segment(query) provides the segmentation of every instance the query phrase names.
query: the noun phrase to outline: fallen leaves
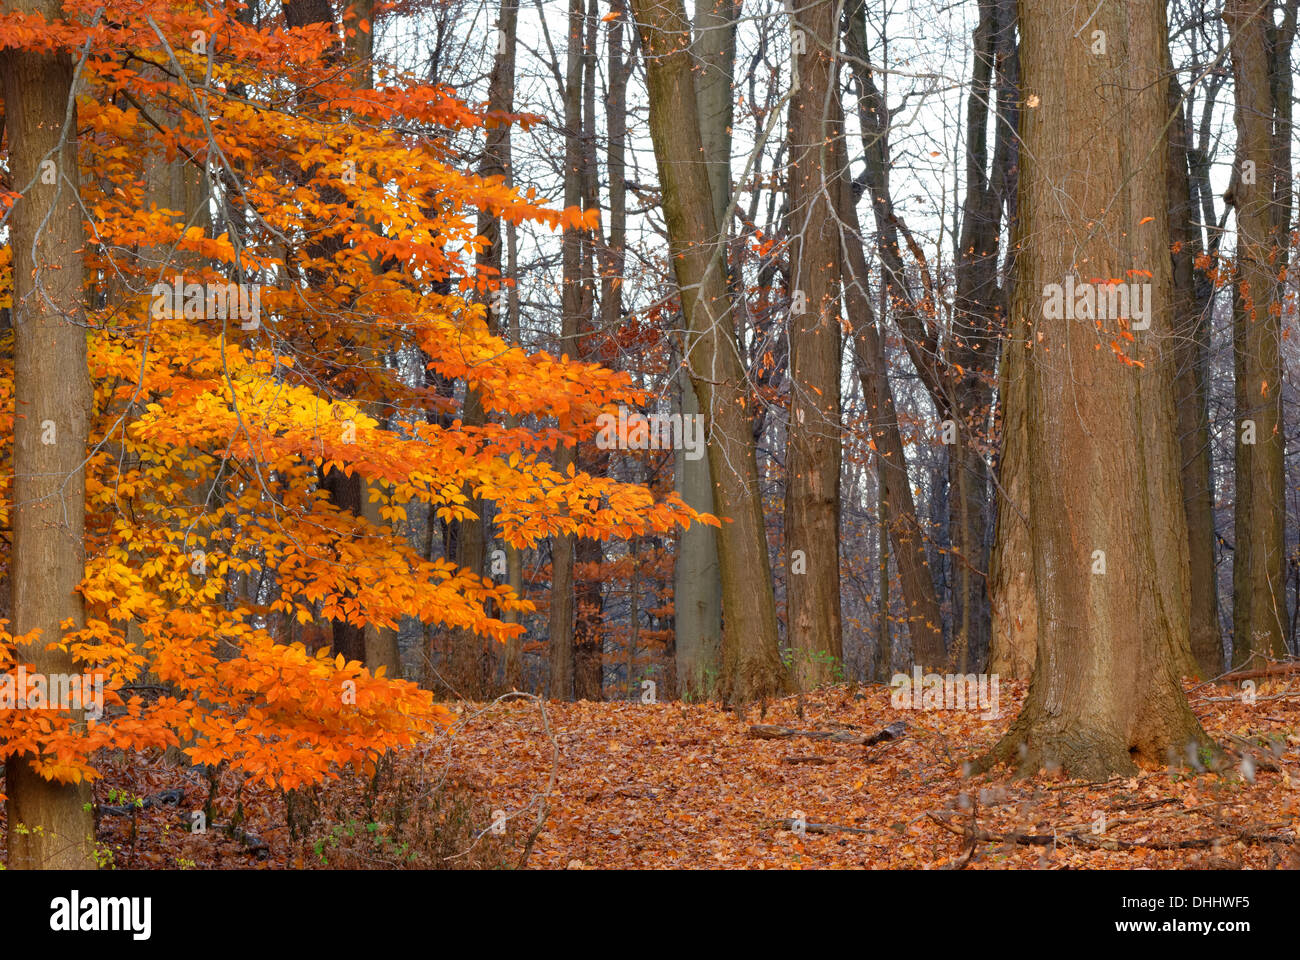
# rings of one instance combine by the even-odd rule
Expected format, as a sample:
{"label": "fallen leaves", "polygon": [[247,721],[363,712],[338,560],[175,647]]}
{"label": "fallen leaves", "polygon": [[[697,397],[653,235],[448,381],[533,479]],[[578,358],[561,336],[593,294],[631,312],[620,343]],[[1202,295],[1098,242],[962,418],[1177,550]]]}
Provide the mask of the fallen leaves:
{"label": "fallen leaves", "polygon": [[[839,687],[805,697],[802,718],[795,698],[775,703],[763,718],[741,718],[712,704],[554,703],[547,705],[562,755],[553,809],[531,855],[530,866],[557,869],[579,860],[586,868],[1039,868],[1220,867],[1224,858],[1263,868],[1285,860],[1300,824],[1300,799],[1287,783],[1300,783],[1300,753],[1291,743],[1270,772],[1257,766],[1253,786],[1234,767],[1219,774],[1148,770],[1136,777],[1103,784],[1012,779],[1004,770],[980,777],[963,777],[963,764],[993,744],[1014,715],[1025,686],[1003,682],[1010,691],[1000,719],[986,721],[973,712],[893,710],[886,687]],[[549,755],[538,741],[534,750],[493,750],[492,803],[520,803],[549,770]],[[1273,701],[1267,720],[1234,697],[1201,718],[1221,744],[1236,727],[1292,733],[1300,723],[1300,700]],[[461,734],[478,743],[535,742],[536,711],[505,705],[484,713]],[[894,727],[896,736],[866,747],[869,733]],[[969,850],[973,817],[979,849]],[[1096,811],[1105,811],[1106,825],[1100,831]],[[1053,835],[1063,839],[1047,845],[1036,842]]]}
{"label": "fallen leaves", "polygon": [[[441,859],[416,865],[517,865],[540,799],[547,812],[527,857],[528,867],[548,869],[694,868],[795,869],[1273,868],[1300,864],[1300,689],[1300,678],[1285,674],[1263,679],[1254,706],[1229,685],[1192,688],[1192,707],[1231,761],[1217,773],[1157,768],[1102,783],[993,775],[965,776],[966,763],[996,742],[1017,710],[1025,685],[1003,681],[1002,715],[988,720],[978,712],[894,709],[885,686],[840,686],[771,704],[765,716],[740,716],[715,704],[615,702],[547,703],[544,714],[532,698],[448,707],[457,723],[417,745],[389,754],[381,781],[350,774],[329,789],[354,800],[372,789],[390,802],[414,784],[420,795],[449,776],[463,785],[471,813],[460,817],[455,840],[429,841]],[[343,866],[345,849],[306,854],[289,836],[283,793],[227,772],[216,800],[221,824],[242,809],[242,830],[210,829],[205,837],[188,832],[189,811],[203,808],[208,787],[193,773],[123,752],[94,787],[101,809],[100,839],[113,847],[120,867],[256,865],[266,868]],[[510,834],[493,833],[490,811],[509,811]],[[145,798],[137,811],[115,798]],[[307,832],[319,846],[322,825]]]}

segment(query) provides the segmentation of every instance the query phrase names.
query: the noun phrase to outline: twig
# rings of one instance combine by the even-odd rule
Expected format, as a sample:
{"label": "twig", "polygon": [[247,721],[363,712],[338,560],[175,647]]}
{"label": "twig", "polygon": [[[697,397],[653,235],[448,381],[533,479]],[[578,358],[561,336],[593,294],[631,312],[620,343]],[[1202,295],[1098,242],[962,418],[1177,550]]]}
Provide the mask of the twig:
{"label": "twig", "polygon": [[1041,834],[1019,834],[997,835],[984,830],[959,827],[948,822],[944,814],[929,812],[928,817],[948,832],[980,842],[1016,844],[1026,846],[1047,846],[1070,845],[1115,851],[1150,850],[1180,850],[1206,848],[1234,842],[1266,844],[1273,843],[1292,845],[1297,843],[1298,837],[1255,833],[1245,829],[1228,834],[1174,841],[1155,840],[1138,842],[1106,837],[1089,833],[1071,832],[1047,835]]}
{"label": "twig", "polygon": [[534,698],[538,703],[542,718],[544,729],[553,746],[553,761],[547,788],[540,798],[537,819],[528,839],[515,869],[521,869],[525,866],[535,842],[544,826],[548,811],[548,800],[554,789],[558,773],[560,750],[558,743],[550,727],[544,701],[540,698]]}
{"label": "twig", "polygon": [[[829,823],[803,822],[803,832],[807,833],[828,834],[840,833],[869,834],[876,832],[869,829]],[[776,825],[783,829],[794,831],[798,821],[791,818],[786,818],[775,821]]]}
{"label": "twig", "polygon": [[749,726],[748,737],[756,739],[779,739],[799,737],[853,745],[867,746],[901,737],[907,726],[901,721],[895,721],[875,734],[869,735],[854,734],[843,731],[817,730],[800,730],[776,725],[756,724]]}

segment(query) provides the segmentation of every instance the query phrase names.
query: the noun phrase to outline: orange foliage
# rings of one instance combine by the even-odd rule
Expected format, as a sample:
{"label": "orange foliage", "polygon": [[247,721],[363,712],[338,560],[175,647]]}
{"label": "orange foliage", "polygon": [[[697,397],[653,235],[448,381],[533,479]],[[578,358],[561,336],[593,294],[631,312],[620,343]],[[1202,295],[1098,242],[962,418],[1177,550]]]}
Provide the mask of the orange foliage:
{"label": "orange foliage", "polygon": [[[488,281],[473,275],[477,211],[554,228],[596,226],[594,211],[548,209],[539,197],[460,169],[443,133],[528,118],[486,117],[445,89],[382,73],[373,90],[355,90],[326,56],[335,40],[326,27],[246,26],[226,7],[158,0],[111,4],[72,0],[58,23],[19,13],[0,14],[0,45],[85,53],[78,106],[91,374],[96,394],[87,479],[86,626],[53,639],[106,679],[107,717],[86,727],[53,710],[0,711],[0,758],[31,752],[44,775],[67,782],[96,777],[95,750],[183,745],[195,762],[220,762],[286,789],[321,780],[347,764],[365,768],[387,749],[412,742],[447,717],[428,692],[285,637],[287,625],[325,618],[392,627],[405,615],[503,640],[523,629],[488,611],[528,610],[532,604],[473,572],[420,556],[401,533],[409,508],[419,503],[445,522],[473,517],[472,496],[491,503],[497,538],[520,547],[561,532],[600,538],[661,533],[700,518],[671,494],[660,500],[643,487],[554,467],[546,454],[559,443],[592,436],[601,409],[644,399],[625,374],[511,346],[488,331],[484,306],[461,295]],[[426,422],[446,397],[402,379],[384,358],[397,349],[420,353],[434,375],[474,387],[491,413],[531,417],[535,427]],[[149,166],[168,162],[189,164],[208,179],[223,225],[205,229],[147,201]],[[190,310],[158,300],[177,275],[187,284],[248,284],[259,291],[257,316],[221,317],[204,302]],[[383,526],[338,508],[317,481],[331,467],[372,480]],[[0,457],[9,462],[14,407],[11,340],[0,345]],[[0,301],[12,298],[11,251],[0,249]],[[0,526],[7,525],[12,466],[0,470]],[[14,638],[0,632],[0,669],[16,668]],[[148,700],[132,689],[147,675],[170,692]],[[17,194],[0,194],[0,213],[7,213]]]}

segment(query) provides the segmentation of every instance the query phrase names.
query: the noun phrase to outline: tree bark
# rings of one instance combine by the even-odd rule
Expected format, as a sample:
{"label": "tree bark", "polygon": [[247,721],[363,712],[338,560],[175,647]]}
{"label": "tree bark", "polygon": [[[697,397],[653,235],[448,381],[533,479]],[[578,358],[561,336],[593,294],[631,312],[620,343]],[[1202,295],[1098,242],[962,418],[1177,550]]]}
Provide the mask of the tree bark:
{"label": "tree bark", "polygon": [[1201,252],[1200,229],[1196,228],[1191,200],[1186,127],[1181,87],[1167,62],[1170,75],[1167,109],[1172,121],[1169,140],[1169,200],[1175,333],[1174,362],[1176,371],[1175,394],[1182,467],[1183,503],[1188,532],[1190,591],[1190,645],[1200,678],[1218,677],[1224,666],[1218,615],[1214,501],[1209,422],[1205,377],[1209,335],[1208,311],[1203,311],[1196,295],[1197,274],[1194,261]]}
{"label": "tree bark", "polygon": [[[604,545],[599,538],[579,537],[576,541],[574,659],[575,699],[597,701],[603,700],[603,651],[605,636],[603,582]],[[582,51],[581,205],[586,209],[599,209],[599,176],[596,145],[596,96],[598,37],[600,19],[597,0],[588,0],[585,23],[586,37]],[[582,305],[579,329],[580,357],[585,360],[597,359],[602,330],[593,327],[598,272],[603,273],[602,237],[596,232],[584,232],[582,236],[581,275]],[[610,451],[590,442],[580,446],[578,467],[593,476],[609,475]]]}
{"label": "tree bark", "polygon": [[[523,646],[523,635],[507,639],[504,660],[504,683],[506,691],[521,690],[524,681]],[[511,545],[506,545],[507,582],[513,592],[521,598],[525,596],[523,573],[523,551]],[[507,295],[509,342],[516,344],[521,342],[520,318],[521,304],[517,285],[512,284]],[[507,234],[507,273],[512,279],[517,277],[518,256],[517,251],[517,229],[514,223],[508,223],[506,228]],[[510,623],[523,623],[522,614],[514,609],[503,612],[503,620]],[[507,419],[507,426],[516,427],[520,420],[513,416]],[[510,49],[514,50],[514,42],[511,38]]]}
{"label": "tree bark", "polygon": [[1025,479],[1028,434],[1025,368],[1030,334],[1024,318],[1013,318],[1003,347],[999,383],[1001,416],[997,495],[997,516],[989,574],[991,610],[990,673],[1025,681],[1032,677],[1037,653],[1038,614],[1032,548],[1030,540],[1028,488]]}
{"label": "tree bark", "polygon": [[[557,534],[552,537],[552,584],[549,623],[549,668],[550,698],[560,700],[574,699],[575,694],[575,618],[574,575],[575,537],[571,534]],[[564,99],[565,146],[564,206],[577,206],[582,200],[582,101],[584,0],[570,0],[568,16],[568,41]],[[582,243],[580,230],[566,227],[562,242],[562,353],[577,358],[583,323]],[[576,448],[562,443],[557,449],[555,467],[562,472],[576,463]]]}
{"label": "tree bark", "polygon": [[[679,696],[696,700],[709,695],[720,666],[722,626],[722,597],[716,533],[714,527],[694,523],[680,532],[674,575],[674,617],[676,670]],[[694,56],[701,66],[697,75],[696,92],[701,137],[718,235],[710,242],[725,245],[730,232],[725,219],[731,196],[730,160],[737,5],[733,0],[695,0]],[[695,510],[712,512],[713,490],[708,457],[691,460],[679,455],[675,459],[675,486],[684,501]],[[678,378],[683,419],[701,414],[701,406],[684,363]]]}
{"label": "tree bark", "polygon": [[688,328],[686,361],[695,391],[705,412],[710,466],[714,485],[714,512],[723,523],[718,537],[724,613],[722,695],[738,705],[784,691],[785,677],[780,657],[774,599],[752,426],[751,402],[736,337],[723,257],[712,242],[720,234],[711,201],[707,172],[698,162],[702,149],[689,44],[690,32],[680,0],[633,0],[632,9],[641,28],[641,42],[646,59],[651,131],[663,193],[663,204],[672,260]]}
{"label": "tree bark", "polygon": [[[1285,496],[1285,439],[1282,415],[1282,386],[1279,265],[1275,261],[1289,225],[1289,201],[1284,222],[1275,194],[1279,181],[1290,191],[1290,169],[1280,170],[1272,126],[1276,117],[1270,63],[1271,6],[1248,0],[1227,0],[1223,14],[1232,38],[1230,47],[1236,102],[1237,163],[1231,191],[1237,219],[1237,245],[1234,302],[1234,362],[1237,417],[1235,443],[1234,630],[1232,664],[1235,670],[1263,658],[1285,656],[1289,615],[1286,607]],[[1289,141],[1289,127],[1280,137]]]}
{"label": "tree bark", "polygon": [[788,336],[790,347],[790,398],[787,436],[785,505],[787,638],[794,658],[794,678],[801,690],[832,680],[835,668],[843,660],[839,577],[840,417],[841,330],[840,325],[840,237],[834,214],[843,166],[835,164],[836,145],[843,131],[834,5],[823,0],[806,0],[791,13],[794,29],[806,35],[803,51],[792,58],[794,92],[790,106],[788,191],[792,276]]}
{"label": "tree bark", "polygon": [[[339,467],[332,467],[322,473],[320,479],[321,488],[328,492],[331,503],[341,511],[361,517],[364,494],[364,482],[360,473],[354,471],[350,477]],[[331,649],[336,654],[342,654],[346,660],[366,664],[365,625],[343,620],[330,620],[329,624],[331,632]]]}
{"label": "tree bark", "polygon": [[995,65],[1014,63],[1014,12],[1000,0],[983,0],[973,38],[974,55],[972,88],[967,100],[966,141],[966,192],[955,259],[956,296],[951,335],[946,354],[955,442],[949,448],[949,537],[953,560],[953,662],[964,673],[971,658],[984,662],[990,643],[990,611],[987,585],[988,559],[985,512],[990,480],[986,456],[993,420],[993,381],[1003,321],[998,272],[1003,196],[999,178],[1013,162],[1014,137],[1007,123],[998,122],[994,132],[995,146],[990,167],[987,145],[990,112],[1001,121],[1004,105],[995,92]]}
{"label": "tree bark", "polygon": [[[1019,215],[1025,247],[1018,253],[1012,315],[1024,318],[1032,334],[1025,366],[1025,477],[1038,605],[1038,651],[1028,696],[1009,732],[978,765],[1014,761],[1025,774],[1047,766],[1087,780],[1133,773],[1138,758],[1150,764],[1196,761],[1212,746],[1189,707],[1180,680],[1190,659],[1187,550],[1172,388],[1172,322],[1165,152],[1166,83],[1162,78],[1166,32],[1163,2],[1148,0],[1100,7],[1093,16],[1066,0],[1022,6],[1021,60],[1027,109],[1023,112]],[[1117,317],[1069,319],[1063,312],[1045,309],[1047,284],[1063,284],[1072,273],[1083,283],[1094,278],[1149,282],[1150,329],[1130,333],[1130,323]],[[1105,33],[1108,54],[1091,53],[1093,30]],[[1091,136],[1089,150],[1078,149],[1083,134]]]}
{"label": "tree bark", "polygon": [[[12,186],[21,193],[7,222],[13,258],[14,395],[19,413],[14,419],[12,534],[9,572],[11,632],[16,635],[39,630],[37,641],[17,647],[17,658],[43,674],[80,672],[71,654],[44,648],[63,636],[62,622],[71,620],[74,630],[84,626],[84,607],[78,588],[84,576],[85,472],[92,398],[87,362],[82,259],[84,242],[80,204],[73,64],[69,54],[6,49],[0,53]],[[31,766],[32,756],[11,757],[6,765],[6,811],[8,866],[17,869],[89,869],[95,866],[90,783],[64,784],[46,780]],[[18,2],[11,7],[52,20],[63,15],[59,2]]]}

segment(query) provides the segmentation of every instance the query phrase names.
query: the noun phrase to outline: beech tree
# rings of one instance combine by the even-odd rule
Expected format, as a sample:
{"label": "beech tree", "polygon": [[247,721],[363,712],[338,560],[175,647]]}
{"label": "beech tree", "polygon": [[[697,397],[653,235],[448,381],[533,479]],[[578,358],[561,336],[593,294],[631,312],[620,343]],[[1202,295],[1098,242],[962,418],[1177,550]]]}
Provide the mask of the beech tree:
{"label": "beech tree", "polygon": [[1281,85],[1270,65],[1286,66],[1295,29],[1295,10],[1280,30],[1271,23],[1269,6],[1245,0],[1227,0],[1223,14],[1231,35],[1230,48],[1236,101],[1235,120],[1238,146],[1231,193],[1237,224],[1236,270],[1233,313],[1234,366],[1237,414],[1234,525],[1233,594],[1234,598],[1233,665],[1240,667],[1259,657],[1285,656],[1289,624],[1286,597],[1284,458],[1285,438],[1282,424],[1281,393],[1279,269],[1286,271],[1286,244],[1282,241],[1291,217],[1290,131],[1284,122],[1275,136],[1274,125],[1290,114],[1290,79]]}
{"label": "beech tree", "polygon": [[[78,116],[73,96],[74,62],[69,51],[43,51],[9,47],[0,50],[11,176],[18,193],[7,218],[13,259],[13,396],[23,413],[13,419],[12,543],[8,570],[12,634],[31,638],[14,652],[41,674],[76,673],[72,653],[47,647],[48,639],[85,626],[84,606],[79,592],[85,564],[86,469],[92,402],[85,333],[86,319],[78,157]],[[94,866],[93,819],[88,805],[89,783],[81,778],[57,780],[41,773],[28,749],[10,752],[5,765],[7,843],[10,867],[83,869]],[[22,1],[13,9],[53,20],[62,13],[57,0]],[[85,725],[80,712],[70,720]]]}
{"label": "beech tree", "polygon": [[689,57],[690,31],[680,0],[633,0],[632,9],[638,22],[646,64],[650,109],[650,128],[660,177],[673,266],[688,325],[686,362],[707,423],[709,464],[714,485],[713,513],[723,521],[718,533],[723,600],[723,656],[721,684],[723,694],[741,703],[771,695],[785,688],[785,679],[779,651],[771,571],[766,546],[751,416],[752,405],[736,345],[724,260],[713,242],[719,235],[706,170],[696,161],[702,151],[692,64]]}
{"label": "beech tree", "polygon": [[834,3],[815,2],[796,3],[791,17],[795,36],[803,38],[791,57],[792,81],[789,130],[791,160],[788,172],[789,226],[791,237],[790,394],[786,470],[787,625],[796,681],[805,689],[832,678],[834,665],[843,658],[841,628],[839,530],[841,447],[840,377],[841,373],[840,281],[840,237],[833,217],[840,170],[835,163],[835,143],[843,136]]}
{"label": "beech tree", "polygon": [[[195,764],[221,766],[290,792],[350,768],[372,772],[383,755],[444,729],[452,714],[427,691],[368,664],[364,648],[341,651],[325,624],[393,630],[403,617],[503,644],[525,628],[500,614],[535,609],[519,592],[451,559],[422,556],[401,528],[417,510],[449,527],[487,518],[498,541],[529,550],[549,536],[662,535],[700,517],[670,493],[660,498],[643,486],[555,466],[550,450],[591,439],[601,410],[645,402],[626,374],[513,346],[492,331],[473,259],[480,211],[510,223],[592,232],[595,211],[545,206],[500,179],[453,166],[447,139],[494,121],[526,125],[530,118],[471,108],[445,88],[398,75],[381,86],[357,86],[359,61],[339,71],[337,25],[320,10],[286,33],[280,21],[257,28],[223,10],[181,9],[161,2],[81,19],[54,7],[3,14],[6,171],[0,305],[12,310],[14,334],[0,377],[5,443],[4,519],[14,530],[7,561],[12,618],[0,628],[3,676],[92,677],[102,684],[103,711],[92,724],[77,704],[34,702],[0,711],[10,864],[84,866],[95,863],[87,784],[100,776],[104,751],[179,750]],[[155,201],[163,167],[181,156],[204,173],[219,223],[210,229]],[[421,414],[442,404],[447,380],[483,404],[482,424],[428,422]],[[381,357],[394,350],[427,364],[436,382],[404,378]],[[376,496],[373,510],[337,495],[333,474]],[[406,416],[374,417],[380,401],[400,407]],[[123,49],[134,51],[131,68],[118,69]],[[84,57],[77,83],[71,50]]]}
{"label": "beech tree", "polygon": [[[734,0],[696,0],[693,28],[693,53],[700,63],[695,85],[702,147],[707,160],[715,223],[719,232],[714,242],[724,249],[730,234],[729,211],[732,201],[731,160],[736,31],[739,3]],[[679,542],[674,581],[674,625],[678,688],[682,695],[690,697],[709,694],[710,677],[716,677],[721,661],[722,619],[722,597],[716,533],[710,526],[694,525],[683,532]],[[706,512],[713,508],[713,489],[708,458],[689,459],[682,457],[675,460],[675,483],[685,503]],[[682,416],[698,416],[702,409],[685,362],[677,378]]]}
{"label": "beech tree", "polygon": [[[1020,59],[1025,105],[1021,123],[1020,238],[1012,313],[1028,333],[1023,391],[1007,399],[1025,404],[1025,490],[1037,597],[1037,654],[1033,677],[1021,714],[984,761],[1010,761],[1029,771],[1048,765],[1091,780],[1133,771],[1136,757],[1155,764],[1194,761],[1210,746],[1188,704],[1180,680],[1190,660],[1187,550],[1172,388],[1172,315],[1166,179],[1166,84],[1161,80],[1166,34],[1163,3],[1151,0],[1100,9],[1084,30],[1088,13],[1063,2],[1022,9]],[[1075,283],[1091,285],[1093,304],[1115,303],[1108,290],[1130,289],[1129,309],[1090,309],[1082,294],[1079,311],[1052,309],[1051,291]],[[1078,151],[1079,136],[1107,130],[1086,153]],[[1094,53],[1094,29],[1104,35],[1106,55]],[[1134,308],[1144,294],[1148,314]]]}

